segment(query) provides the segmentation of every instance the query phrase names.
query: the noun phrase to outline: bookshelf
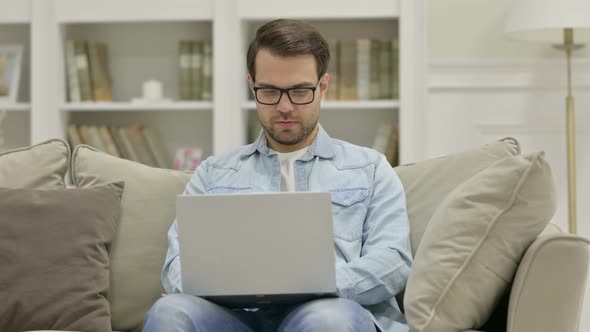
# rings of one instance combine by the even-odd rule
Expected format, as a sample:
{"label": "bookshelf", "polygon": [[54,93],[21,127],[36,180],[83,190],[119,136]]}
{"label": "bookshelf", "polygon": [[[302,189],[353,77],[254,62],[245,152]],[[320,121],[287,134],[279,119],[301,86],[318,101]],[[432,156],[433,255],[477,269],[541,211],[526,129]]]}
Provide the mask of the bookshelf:
{"label": "bookshelf", "polygon": [[[280,2],[264,0],[108,0],[98,2],[90,0],[0,0],[0,5],[10,10],[0,12],[0,43],[16,40],[25,44],[25,53],[33,49],[29,63],[24,63],[18,104],[9,106],[9,118],[22,128],[17,132],[4,130],[12,145],[23,146],[54,137],[66,138],[68,125],[127,126],[142,124],[158,131],[171,155],[180,147],[198,147],[204,150],[204,156],[221,153],[248,142],[248,125],[256,121],[255,103],[250,99],[246,81],[245,51],[256,28],[269,20],[280,17],[304,19],[317,26],[328,39],[394,39],[399,41],[399,97],[368,100],[323,100],[320,121],[333,136],[370,147],[380,123],[392,123],[400,127],[400,156],[402,163],[420,159],[422,154],[420,126],[426,86],[425,33],[425,0],[367,0],[362,2],[343,0]],[[70,98],[66,60],[68,40],[97,41],[107,45],[109,73],[111,77],[112,102],[75,101]],[[211,73],[212,97],[208,100],[180,100],[179,42],[184,40],[210,41],[213,55]],[[142,82],[154,78],[162,83],[164,101],[150,104],[131,102],[142,95]]]}
{"label": "bookshelf", "polygon": [[0,102],[0,111],[7,111],[0,129],[2,131],[4,143],[0,148],[0,152],[30,144],[30,60],[31,54],[30,31],[31,20],[30,9],[30,4],[26,1],[14,1],[0,0],[0,41],[0,45],[18,45],[22,47],[22,54],[18,92],[16,102]]}

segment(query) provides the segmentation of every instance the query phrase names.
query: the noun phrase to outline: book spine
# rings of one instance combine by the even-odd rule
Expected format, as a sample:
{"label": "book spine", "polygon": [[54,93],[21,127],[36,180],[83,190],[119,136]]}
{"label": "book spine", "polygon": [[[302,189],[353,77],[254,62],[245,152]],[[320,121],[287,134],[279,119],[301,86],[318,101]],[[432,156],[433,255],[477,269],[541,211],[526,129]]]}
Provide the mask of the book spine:
{"label": "book spine", "polygon": [[201,100],[212,100],[212,93],[213,95],[212,86],[212,74],[213,66],[212,41],[208,40],[203,42],[203,54],[202,77],[202,89]]}
{"label": "book spine", "polygon": [[203,80],[202,76],[203,64],[203,45],[202,41],[192,41],[191,44],[191,56],[190,60],[191,80],[191,99],[196,100],[200,100],[203,94],[202,89],[202,84]]}
{"label": "book spine", "polygon": [[337,40],[329,40],[328,42],[330,54],[330,62],[327,71],[329,75],[329,88],[327,92],[326,99],[329,100],[336,100],[340,99],[340,81],[340,42]]}
{"label": "book spine", "polygon": [[65,61],[67,77],[68,94],[70,102],[81,102],[80,93],[80,87],[78,79],[78,70],[76,60],[76,54],[74,42],[73,40],[66,40],[65,45]]}
{"label": "book spine", "polygon": [[357,64],[356,65],[357,72],[356,79],[357,98],[361,100],[368,100],[370,97],[370,84],[371,80],[370,73],[370,48],[371,44],[369,39],[360,39],[356,41],[357,50],[356,55]]}
{"label": "book spine", "polygon": [[77,71],[78,75],[78,79],[80,87],[80,101],[93,101],[92,86],[91,82],[89,65],[87,49],[87,45],[86,41],[75,41],[74,44],[75,48],[76,62]]}
{"label": "book spine", "polygon": [[190,41],[180,41],[178,48],[178,55],[179,59],[178,63],[179,87],[179,96],[180,100],[192,100],[191,93],[191,45]]}

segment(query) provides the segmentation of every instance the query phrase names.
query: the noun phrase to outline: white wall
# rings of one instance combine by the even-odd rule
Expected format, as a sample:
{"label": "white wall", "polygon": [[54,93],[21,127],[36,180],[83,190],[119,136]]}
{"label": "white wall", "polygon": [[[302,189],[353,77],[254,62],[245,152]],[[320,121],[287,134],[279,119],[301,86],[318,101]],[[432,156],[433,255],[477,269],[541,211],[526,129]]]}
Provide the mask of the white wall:
{"label": "white wall", "polygon": [[[546,158],[552,166],[556,179],[559,206],[553,221],[567,231],[567,185],[565,143],[565,65],[564,54],[546,45],[513,41],[504,36],[504,21],[512,0],[483,1],[479,0],[429,1],[429,100],[425,118],[425,154],[430,157],[447,154],[511,135],[519,140],[525,153],[543,149],[546,153]],[[576,99],[577,157],[578,234],[590,238],[590,207],[586,202],[590,201],[590,87],[590,45],[574,54],[574,95]],[[587,286],[585,305],[582,312],[580,331],[590,332],[590,290]]]}

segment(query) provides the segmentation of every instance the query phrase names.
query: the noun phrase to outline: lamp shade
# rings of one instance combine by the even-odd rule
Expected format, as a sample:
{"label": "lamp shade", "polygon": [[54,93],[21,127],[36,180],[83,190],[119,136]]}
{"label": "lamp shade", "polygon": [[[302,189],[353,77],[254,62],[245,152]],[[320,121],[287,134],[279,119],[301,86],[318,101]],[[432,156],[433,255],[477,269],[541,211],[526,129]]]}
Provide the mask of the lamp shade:
{"label": "lamp shade", "polygon": [[568,28],[573,28],[575,42],[590,41],[590,0],[513,0],[513,4],[506,21],[505,31],[510,38],[559,44],[563,42],[563,29]]}

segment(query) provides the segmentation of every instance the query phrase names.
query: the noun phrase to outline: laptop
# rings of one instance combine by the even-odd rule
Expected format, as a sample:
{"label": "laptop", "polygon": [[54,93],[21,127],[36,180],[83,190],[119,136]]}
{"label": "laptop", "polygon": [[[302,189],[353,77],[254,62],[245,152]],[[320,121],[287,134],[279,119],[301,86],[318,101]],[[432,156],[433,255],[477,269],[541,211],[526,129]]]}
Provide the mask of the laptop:
{"label": "laptop", "polygon": [[276,304],[293,304],[316,298],[336,296],[335,259],[332,226],[331,195],[327,192],[280,192],[276,193],[220,194],[177,197],[177,224],[178,228],[183,292],[205,298],[211,301],[231,308],[248,307],[261,307]]}

